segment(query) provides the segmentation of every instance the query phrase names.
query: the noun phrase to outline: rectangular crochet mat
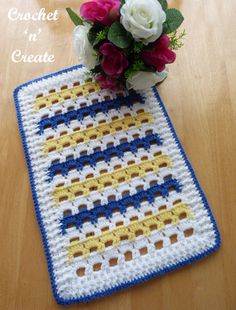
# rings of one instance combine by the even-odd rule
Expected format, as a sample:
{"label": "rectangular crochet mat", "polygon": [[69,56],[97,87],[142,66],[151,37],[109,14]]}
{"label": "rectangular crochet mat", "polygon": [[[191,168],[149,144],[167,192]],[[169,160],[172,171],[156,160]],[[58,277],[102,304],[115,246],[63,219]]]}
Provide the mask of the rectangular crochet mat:
{"label": "rectangular crochet mat", "polygon": [[20,130],[27,162],[37,218],[41,231],[54,295],[59,304],[67,304],[83,302],[110,294],[114,292],[134,285],[191,263],[212,252],[220,246],[220,236],[208,203],[182,148],[156,88],[140,92],[128,91],[115,91],[100,89],[98,84],[89,78],[85,68],[81,66],[77,66],[31,81],[18,87],[14,92],[14,96]]}

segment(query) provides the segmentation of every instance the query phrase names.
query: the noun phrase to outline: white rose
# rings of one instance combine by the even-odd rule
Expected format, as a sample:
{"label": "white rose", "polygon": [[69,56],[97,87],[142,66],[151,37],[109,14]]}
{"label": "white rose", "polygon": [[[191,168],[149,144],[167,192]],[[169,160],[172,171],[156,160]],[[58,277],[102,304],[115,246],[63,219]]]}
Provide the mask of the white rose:
{"label": "white rose", "polygon": [[139,90],[143,90],[149,88],[162,81],[167,77],[168,71],[167,69],[161,72],[149,72],[139,71],[134,74],[129,78],[127,79],[126,84],[127,88],[130,89]]}
{"label": "white rose", "polygon": [[161,6],[158,0],[126,0],[125,4],[121,7],[121,22],[126,30],[132,34],[133,38],[137,41],[141,41],[145,44],[156,41],[162,33],[163,28],[162,24],[166,21],[166,15]]}
{"label": "white rose", "polygon": [[79,61],[89,69],[93,69],[98,63],[96,52],[92,47],[88,39],[87,35],[90,28],[90,26],[88,25],[79,25],[74,29],[73,34],[73,44],[75,52],[79,59]]}

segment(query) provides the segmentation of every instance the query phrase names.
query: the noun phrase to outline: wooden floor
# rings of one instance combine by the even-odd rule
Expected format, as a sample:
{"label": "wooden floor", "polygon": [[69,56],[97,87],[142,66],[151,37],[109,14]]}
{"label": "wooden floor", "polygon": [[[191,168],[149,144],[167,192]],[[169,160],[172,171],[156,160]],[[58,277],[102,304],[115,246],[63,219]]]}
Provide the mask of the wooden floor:
{"label": "wooden floor", "polygon": [[[217,220],[222,237],[222,247],[211,256],[193,265],[127,290],[85,305],[68,307],[70,309],[109,310],[113,309],[132,310],[152,309],[167,310],[189,309],[194,310],[213,310],[236,309],[236,141],[236,0],[222,1],[218,0],[168,1],[182,10],[186,18],[184,26],[188,34],[184,48],[178,54],[176,63],[171,66],[169,78],[158,88],[160,92],[182,143],[207,196],[213,212]],[[71,32],[73,27],[64,10],[68,5],[78,9],[78,1],[9,0],[0,2],[0,29],[1,33],[0,54],[1,84],[0,117],[0,217],[1,221],[0,228],[0,310],[47,310],[61,309],[56,304],[52,295],[47,268],[38,226],[36,221],[22,145],[18,130],[12,95],[12,90],[19,84],[33,78],[76,64],[71,45]],[[9,21],[7,17],[8,10],[16,6],[20,12],[33,12],[44,6],[47,12],[59,9],[60,19],[55,22]],[[35,63],[12,63],[10,53],[19,48],[25,54],[41,54],[46,51],[55,55],[55,62],[43,64]],[[24,32],[27,27],[29,32],[36,32],[40,26],[41,32],[37,42],[29,42]]]}

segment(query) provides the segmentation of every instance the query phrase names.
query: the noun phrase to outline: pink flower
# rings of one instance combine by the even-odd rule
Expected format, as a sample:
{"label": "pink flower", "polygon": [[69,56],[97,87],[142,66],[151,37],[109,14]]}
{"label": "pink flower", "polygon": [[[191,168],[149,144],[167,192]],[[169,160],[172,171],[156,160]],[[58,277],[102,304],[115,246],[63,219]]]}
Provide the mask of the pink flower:
{"label": "pink flower", "polygon": [[114,90],[117,90],[119,88],[117,84],[117,80],[115,79],[113,79],[109,77],[102,74],[98,74],[100,75],[97,75],[95,79],[96,79],[96,80],[99,84],[101,88],[106,88]]}
{"label": "pink flower", "polygon": [[146,50],[142,52],[141,56],[145,64],[155,66],[156,70],[159,72],[163,71],[165,69],[165,65],[168,64],[175,62],[176,56],[175,52],[174,52],[168,48],[170,43],[169,37],[167,35],[163,35],[154,43],[154,47],[150,50]]}
{"label": "pink flower", "polygon": [[83,19],[91,21],[92,23],[99,22],[105,25],[111,25],[114,21],[118,20],[120,16],[120,11],[119,13],[121,2],[120,4],[120,0],[92,0],[94,1],[89,1],[82,4],[80,8],[80,13]]}
{"label": "pink flower", "polygon": [[107,42],[100,46],[99,50],[103,57],[101,64],[102,67],[105,73],[110,76],[114,78],[119,78],[124,71],[127,67],[128,65],[128,61],[122,50],[111,43]]}

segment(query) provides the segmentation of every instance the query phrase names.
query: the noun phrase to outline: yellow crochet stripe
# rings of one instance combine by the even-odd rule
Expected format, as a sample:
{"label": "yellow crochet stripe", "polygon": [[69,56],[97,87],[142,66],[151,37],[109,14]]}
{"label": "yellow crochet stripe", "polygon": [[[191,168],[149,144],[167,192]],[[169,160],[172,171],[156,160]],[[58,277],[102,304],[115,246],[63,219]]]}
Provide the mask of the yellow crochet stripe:
{"label": "yellow crochet stripe", "polygon": [[41,97],[36,98],[34,105],[35,110],[39,110],[43,108],[48,107],[54,104],[61,103],[68,99],[72,99],[73,100],[81,96],[85,96],[89,94],[90,93],[99,91],[100,89],[99,85],[95,82],[87,82],[87,83],[80,85],[74,87],[69,89],[64,89],[59,92],[54,92],[47,96]]}
{"label": "yellow crochet stripe", "polygon": [[83,241],[75,240],[71,241],[67,248],[69,261],[72,261],[75,256],[82,256],[87,257],[93,252],[101,252],[105,251],[107,246],[119,246],[122,241],[125,240],[134,241],[139,235],[149,236],[153,230],[160,230],[165,228],[165,225],[170,224],[174,225],[178,224],[182,217],[187,218],[193,217],[192,211],[190,209],[187,205],[181,202],[177,202],[179,203],[174,204],[172,209],[162,211],[156,215],[152,215],[146,216],[144,220],[140,221],[135,221],[127,226],[122,226],[111,231],[104,232],[99,236],[92,236]]}
{"label": "yellow crochet stripe", "polygon": [[153,160],[144,160],[138,164],[131,164],[124,168],[120,168],[111,173],[105,173],[96,178],[92,176],[85,181],[81,182],[77,182],[67,187],[62,186],[58,187],[54,190],[53,195],[56,205],[65,200],[73,200],[79,196],[87,196],[93,191],[97,191],[101,192],[104,191],[105,187],[111,186],[114,188],[118,187],[119,184],[126,182],[126,183],[130,182],[133,178],[138,177],[143,177],[149,172],[154,172],[158,173],[161,167],[168,167],[171,165],[171,161],[167,155],[162,155],[161,152],[158,152]]}
{"label": "yellow crochet stripe", "polygon": [[94,139],[102,139],[103,136],[117,133],[117,132],[127,130],[132,127],[140,127],[144,123],[150,123],[153,121],[153,117],[151,113],[147,112],[137,112],[137,116],[127,116],[121,119],[115,120],[109,123],[103,123],[95,127],[91,127],[84,130],[78,131],[81,129],[78,127],[76,132],[66,135],[60,137],[56,139],[52,139],[45,142],[42,150],[46,153],[53,151],[61,151],[65,147],[71,146],[75,146],[80,143],[88,142]]}

